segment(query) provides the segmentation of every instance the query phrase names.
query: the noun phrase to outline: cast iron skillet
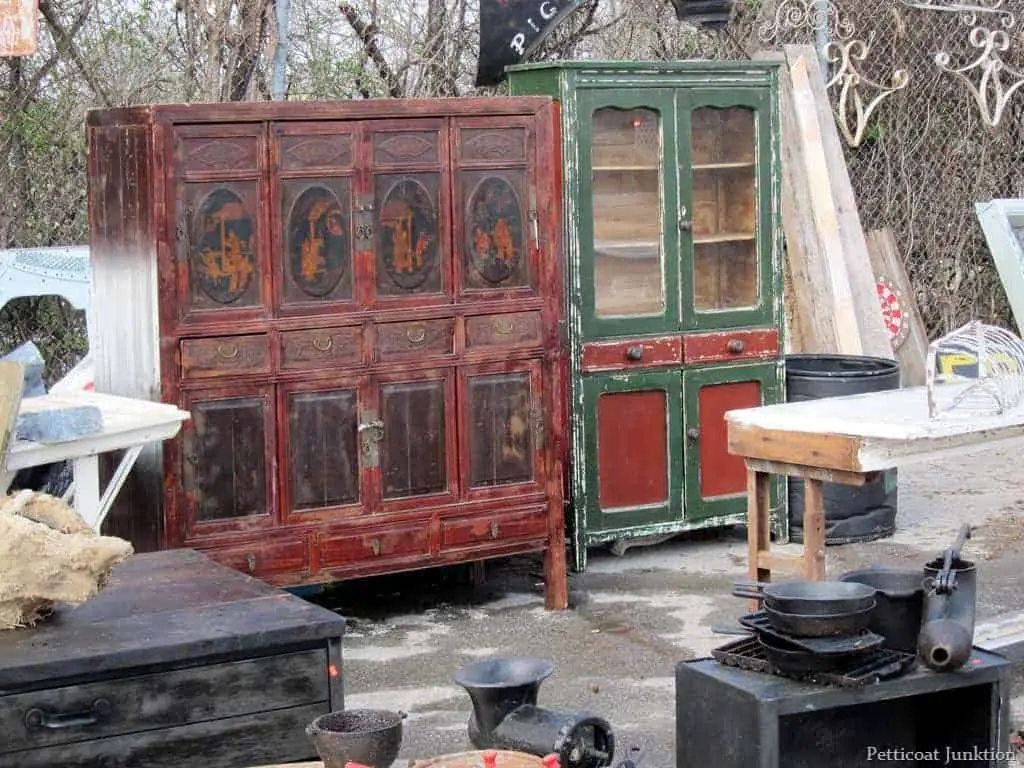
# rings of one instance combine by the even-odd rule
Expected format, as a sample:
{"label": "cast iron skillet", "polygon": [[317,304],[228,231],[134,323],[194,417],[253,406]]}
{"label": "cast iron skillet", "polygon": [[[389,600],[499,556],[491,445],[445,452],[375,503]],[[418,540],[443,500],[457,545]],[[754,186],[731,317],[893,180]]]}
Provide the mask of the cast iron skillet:
{"label": "cast iron skillet", "polygon": [[765,604],[764,610],[772,627],[782,633],[799,637],[835,637],[857,634],[867,627],[873,615],[875,603],[873,598],[868,606],[861,610],[835,614],[803,615],[780,612]]}
{"label": "cast iron skillet", "polygon": [[874,607],[876,590],[870,586],[855,582],[799,580],[775,583],[753,582],[737,582],[734,586],[733,595],[763,601],[766,609],[796,616],[832,616],[863,611]]}
{"label": "cast iron skillet", "polygon": [[760,633],[758,639],[767,659],[781,671],[793,674],[821,672],[834,672],[843,668],[853,659],[871,651],[871,647],[841,654],[818,654],[797,648],[779,639]]}

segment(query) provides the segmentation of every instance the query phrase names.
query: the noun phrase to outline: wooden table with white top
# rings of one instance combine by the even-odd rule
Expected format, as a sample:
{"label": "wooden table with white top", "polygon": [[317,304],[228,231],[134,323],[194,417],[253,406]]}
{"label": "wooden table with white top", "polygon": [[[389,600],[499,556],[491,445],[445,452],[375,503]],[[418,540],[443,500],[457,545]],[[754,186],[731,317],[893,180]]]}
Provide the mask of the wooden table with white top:
{"label": "wooden table with white top", "polygon": [[[748,473],[748,576],[757,581],[770,581],[772,568],[798,568],[806,580],[825,580],[825,518],[822,493],[822,482],[863,485],[882,471],[1024,437],[1024,406],[1000,415],[950,412],[930,419],[926,386],[903,389],[803,401],[731,411],[726,414],[729,453],[744,457]],[[769,476],[776,473],[805,479],[804,548],[802,556],[772,554],[770,539]],[[941,387],[946,401],[963,385],[947,384]]]}
{"label": "wooden table with white top", "polygon": [[[0,473],[0,490],[7,490],[17,471],[28,468],[66,460],[73,462],[73,488],[75,509],[91,527],[98,531],[114,500],[144,446],[148,443],[170,439],[180,431],[182,423],[190,418],[190,414],[173,405],[86,391],[50,394],[22,399],[19,412],[24,413],[83,406],[97,406],[102,414],[102,431],[63,442],[45,443],[18,440],[11,443],[5,468]],[[100,454],[120,450],[126,451],[105,489],[101,495],[98,458]]]}

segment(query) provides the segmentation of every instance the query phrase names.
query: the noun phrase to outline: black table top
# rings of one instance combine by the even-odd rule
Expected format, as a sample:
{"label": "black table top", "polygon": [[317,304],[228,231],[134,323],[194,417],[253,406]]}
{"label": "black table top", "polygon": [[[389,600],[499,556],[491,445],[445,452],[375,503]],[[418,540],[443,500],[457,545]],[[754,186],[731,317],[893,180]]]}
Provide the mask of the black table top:
{"label": "black table top", "polygon": [[253,653],[272,646],[297,646],[343,635],[343,617],[220,564],[193,550],[180,549],[136,555],[115,569],[108,584],[95,598],[77,607],[58,606],[54,614],[32,628],[0,631],[0,694],[24,687],[36,687],[42,682],[97,675],[127,668],[188,664],[205,657],[257,655]]}

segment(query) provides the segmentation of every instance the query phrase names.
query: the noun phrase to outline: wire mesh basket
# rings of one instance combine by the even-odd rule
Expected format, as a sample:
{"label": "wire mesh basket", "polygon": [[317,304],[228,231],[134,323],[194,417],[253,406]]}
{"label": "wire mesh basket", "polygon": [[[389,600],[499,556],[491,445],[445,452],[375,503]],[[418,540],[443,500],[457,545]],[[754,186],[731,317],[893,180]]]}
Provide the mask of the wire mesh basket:
{"label": "wire mesh basket", "polygon": [[929,415],[931,419],[946,417],[994,416],[1003,414],[1020,406],[1024,393],[1024,341],[1006,329],[974,321],[929,344],[926,365],[926,378]]}

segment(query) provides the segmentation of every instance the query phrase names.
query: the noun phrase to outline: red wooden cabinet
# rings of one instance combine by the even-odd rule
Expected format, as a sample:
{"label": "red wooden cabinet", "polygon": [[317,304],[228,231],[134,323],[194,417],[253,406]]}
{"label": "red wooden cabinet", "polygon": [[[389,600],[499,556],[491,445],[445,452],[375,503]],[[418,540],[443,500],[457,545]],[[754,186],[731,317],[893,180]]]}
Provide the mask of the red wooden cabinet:
{"label": "red wooden cabinet", "polygon": [[193,414],[181,436],[144,462],[110,527],[130,536],[139,548],[190,546],[273,583],[295,585],[540,550],[546,551],[547,604],[566,605],[563,503],[564,406],[558,322],[562,295],[555,111],[550,98],[528,98],[162,106],[89,113],[91,243],[96,295],[97,385],[100,390],[177,402]]}

